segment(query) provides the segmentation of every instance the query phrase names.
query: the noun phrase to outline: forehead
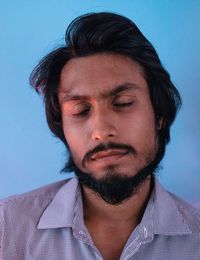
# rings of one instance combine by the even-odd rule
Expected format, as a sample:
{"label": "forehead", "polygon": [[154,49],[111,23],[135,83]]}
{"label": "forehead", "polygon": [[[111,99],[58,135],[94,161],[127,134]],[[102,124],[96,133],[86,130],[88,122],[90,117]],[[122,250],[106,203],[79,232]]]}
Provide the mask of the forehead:
{"label": "forehead", "polygon": [[104,94],[105,91],[114,89],[116,87],[121,85],[128,84],[135,86],[134,90],[135,89],[139,89],[147,91],[147,84],[144,76],[144,72],[142,68],[139,64],[128,57],[116,54],[97,54],[95,55],[71,59],[63,68],[61,72],[59,88],[60,93],[76,94],[89,95],[96,96],[94,95]]}

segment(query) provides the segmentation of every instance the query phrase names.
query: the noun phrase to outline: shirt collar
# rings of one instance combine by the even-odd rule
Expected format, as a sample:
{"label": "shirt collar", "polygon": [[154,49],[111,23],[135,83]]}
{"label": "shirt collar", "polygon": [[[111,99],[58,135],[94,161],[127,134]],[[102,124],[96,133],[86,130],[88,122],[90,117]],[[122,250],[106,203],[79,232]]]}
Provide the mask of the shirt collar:
{"label": "shirt collar", "polygon": [[70,227],[73,225],[73,221],[75,208],[77,202],[77,198],[79,198],[80,199],[78,187],[79,187],[77,178],[72,178],[60,188],[53,199],[44,211],[41,217],[37,226],[38,229],[60,228],[65,227]]}
{"label": "shirt collar", "polygon": [[[193,233],[189,227],[185,218],[179,210],[173,199],[170,195],[155,178],[155,186],[146,208],[141,222],[141,226],[146,226],[150,233],[167,235],[188,234]],[[72,227],[74,219],[75,212],[75,208],[79,205],[79,214],[83,215],[81,192],[79,187],[77,178],[74,177],[61,187],[47,207],[40,218],[37,228],[40,229],[58,228],[67,227]]]}
{"label": "shirt collar", "polygon": [[152,195],[153,197],[152,201],[154,209],[153,224],[154,228],[154,234],[173,235],[191,234],[192,232],[187,221],[186,217],[180,211],[176,202],[172,197],[169,192],[168,193],[156,179],[155,181],[155,187]]}

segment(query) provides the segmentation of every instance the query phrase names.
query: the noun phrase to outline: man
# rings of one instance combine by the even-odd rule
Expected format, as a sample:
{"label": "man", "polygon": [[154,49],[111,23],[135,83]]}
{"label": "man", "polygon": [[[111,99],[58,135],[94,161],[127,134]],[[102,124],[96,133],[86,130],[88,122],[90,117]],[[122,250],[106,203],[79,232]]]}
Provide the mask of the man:
{"label": "man", "polygon": [[76,259],[103,259],[107,260],[124,259],[170,259],[195,260],[200,259],[200,216],[196,209],[167,191],[158,183],[155,174],[164,155],[166,146],[170,138],[170,127],[181,104],[181,99],[167,72],[163,67],[151,43],[146,39],[133,22],[122,16],[111,13],[94,13],[79,17],[70,24],[66,33],[66,45],[55,50],[42,59],[31,75],[31,83],[37,91],[42,93],[44,97],[47,119],[51,131],[64,142],[69,152],[69,159],[62,171],[74,171],[76,177],[46,186],[31,192],[9,198],[1,202],[1,260],[43,259],[61,260]]}

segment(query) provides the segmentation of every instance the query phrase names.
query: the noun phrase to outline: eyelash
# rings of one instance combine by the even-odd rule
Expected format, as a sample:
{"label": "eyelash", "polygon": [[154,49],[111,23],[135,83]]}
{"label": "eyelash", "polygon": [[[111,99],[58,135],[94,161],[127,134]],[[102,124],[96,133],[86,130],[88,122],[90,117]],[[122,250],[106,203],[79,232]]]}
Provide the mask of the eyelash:
{"label": "eyelash", "polygon": [[[132,100],[131,102],[123,103],[114,103],[113,105],[117,108],[129,107],[130,106],[134,103]],[[89,108],[87,109],[86,109],[80,112],[81,113],[73,114],[73,117],[83,117],[87,115],[90,110]]]}
{"label": "eyelash", "polygon": [[115,103],[114,106],[119,107],[128,107],[132,105],[133,103],[133,101],[125,103]]}
{"label": "eyelash", "polygon": [[83,117],[87,115],[90,110],[91,109],[86,109],[80,112],[81,113],[73,114],[73,117]]}

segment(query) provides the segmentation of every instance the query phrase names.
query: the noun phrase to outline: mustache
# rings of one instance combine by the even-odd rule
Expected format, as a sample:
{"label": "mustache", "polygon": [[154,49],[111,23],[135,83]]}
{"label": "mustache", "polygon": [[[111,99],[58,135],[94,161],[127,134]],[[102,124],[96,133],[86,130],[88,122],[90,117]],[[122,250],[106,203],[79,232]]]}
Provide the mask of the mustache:
{"label": "mustache", "polygon": [[100,144],[96,146],[96,147],[89,151],[85,154],[82,161],[82,165],[84,166],[86,162],[90,160],[92,156],[94,156],[96,153],[109,150],[112,149],[116,149],[120,150],[120,149],[124,151],[125,150],[127,154],[130,153],[134,155],[138,154],[137,153],[135,149],[131,146],[126,144],[114,143],[110,142],[106,144]]}

